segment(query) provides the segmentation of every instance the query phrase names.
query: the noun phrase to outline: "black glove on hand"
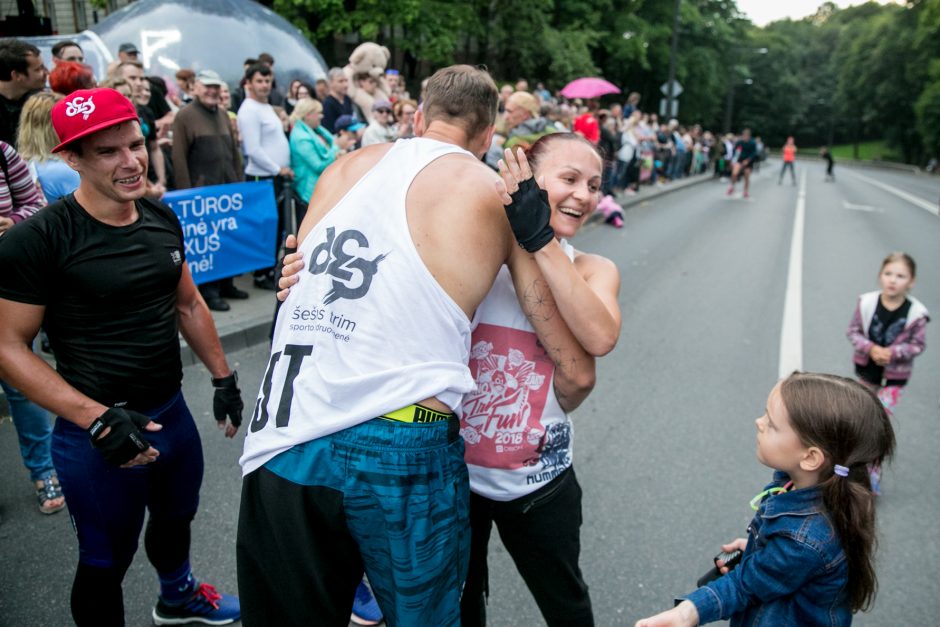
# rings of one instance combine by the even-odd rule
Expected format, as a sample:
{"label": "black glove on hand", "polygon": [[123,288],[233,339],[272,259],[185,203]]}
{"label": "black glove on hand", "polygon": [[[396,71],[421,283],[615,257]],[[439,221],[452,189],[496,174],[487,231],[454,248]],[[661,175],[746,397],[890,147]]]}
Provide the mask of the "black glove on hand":
{"label": "black glove on hand", "polygon": [[[116,466],[122,465],[130,461],[140,453],[151,447],[141,430],[151,421],[149,417],[134,411],[117,408],[109,408],[106,412],[97,418],[88,429],[89,436],[94,447],[99,450],[107,462]],[[103,437],[98,437],[107,427],[111,427],[109,433]]]}
{"label": "black glove on hand", "polygon": [[531,177],[521,182],[517,191],[511,194],[512,203],[506,206],[505,210],[515,236],[519,244],[526,250],[531,253],[538,251],[554,238],[554,231],[550,225],[551,211],[546,192],[539,187]]}
{"label": "black glove on hand", "polygon": [[227,417],[236,428],[241,425],[244,406],[237,383],[237,373],[232,370],[232,374],[226,377],[212,379],[212,383],[215,390],[213,402],[213,408],[215,419],[219,422],[224,423]]}

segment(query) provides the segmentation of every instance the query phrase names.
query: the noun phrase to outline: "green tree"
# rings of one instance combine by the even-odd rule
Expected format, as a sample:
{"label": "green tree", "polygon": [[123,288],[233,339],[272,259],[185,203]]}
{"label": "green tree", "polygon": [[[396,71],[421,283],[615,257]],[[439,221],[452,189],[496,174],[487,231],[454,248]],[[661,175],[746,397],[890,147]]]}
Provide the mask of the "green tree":
{"label": "green tree", "polygon": [[[676,77],[685,89],[679,99],[681,120],[721,130],[730,89],[734,90],[734,129],[748,124],[771,145],[780,145],[791,133],[802,146],[883,138],[909,161],[921,160],[925,149],[937,154],[937,120],[940,47],[940,0],[909,0],[905,5],[869,3],[843,9],[824,1],[814,15],[798,20],[782,20],[758,29],[740,14],[735,0],[681,0]],[[394,63],[412,80],[421,79],[443,64],[462,62],[486,65],[497,80],[513,81],[518,78],[543,81],[552,90],[580,75],[601,75],[620,87],[624,93],[640,92],[644,111],[658,111],[660,87],[668,78],[674,3],[661,0],[471,0],[461,3],[439,0],[401,0],[393,4],[374,0],[268,0],[282,14],[305,31],[331,64],[344,65],[352,48],[360,41],[375,41],[391,48]]]}
{"label": "green tree", "polygon": [[915,105],[917,120],[917,129],[921,135],[928,154],[933,157],[940,156],[940,60],[935,60],[930,67],[930,81],[919,97]]}

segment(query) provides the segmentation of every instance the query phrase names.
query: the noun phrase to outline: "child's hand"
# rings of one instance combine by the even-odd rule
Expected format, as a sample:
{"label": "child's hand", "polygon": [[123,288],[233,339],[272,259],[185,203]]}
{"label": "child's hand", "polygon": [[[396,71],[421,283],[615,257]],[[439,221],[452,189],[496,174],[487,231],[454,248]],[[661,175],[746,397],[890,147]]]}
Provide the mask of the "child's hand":
{"label": "child's hand", "polygon": [[686,600],[674,608],[651,617],[639,620],[635,623],[635,627],[694,627],[698,625],[699,619],[698,613],[694,604]]}
{"label": "child's hand", "polygon": [[[747,542],[747,538],[739,538],[729,543],[722,545],[721,548],[723,552],[728,553],[734,552],[735,550],[739,550],[743,553],[746,548]],[[722,575],[729,573],[729,569],[724,566],[724,562],[717,559],[715,563]]]}
{"label": "child's hand", "polygon": [[870,355],[877,365],[886,366],[890,363],[892,357],[890,348],[876,345],[873,345],[869,352]]}

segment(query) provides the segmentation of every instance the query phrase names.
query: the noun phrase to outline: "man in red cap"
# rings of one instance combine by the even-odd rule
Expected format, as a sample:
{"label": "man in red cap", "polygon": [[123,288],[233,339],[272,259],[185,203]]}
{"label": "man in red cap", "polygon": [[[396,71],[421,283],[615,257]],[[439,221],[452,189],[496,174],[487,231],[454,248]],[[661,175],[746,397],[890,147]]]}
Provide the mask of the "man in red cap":
{"label": "man in red cap", "polygon": [[[219,626],[240,619],[239,600],[193,578],[189,564],[190,524],[196,512],[204,465],[198,431],[180,391],[182,373],[178,337],[179,330],[213,376],[215,419],[228,437],[234,436],[241,422],[242,402],[235,372],[228,367],[211,315],[190,276],[180,222],[167,206],[144,197],[148,156],[135,109],[125,97],[111,89],[77,90],[54,106],[51,120],[61,143],[54,149],[81,177],[79,188],[0,236],[0,320],[0,377],[57,415],[51,452],[79,539],[79,562],[71,594],[72,616],[79,627],[124,625],[121,583],[136,550],[145,511],[150,513],[144,541],[147,555],[159,575],[160,594],[152,616],[157,625],[195,621]],[[56,353],[56,372],[27,348],[42,325]]]}

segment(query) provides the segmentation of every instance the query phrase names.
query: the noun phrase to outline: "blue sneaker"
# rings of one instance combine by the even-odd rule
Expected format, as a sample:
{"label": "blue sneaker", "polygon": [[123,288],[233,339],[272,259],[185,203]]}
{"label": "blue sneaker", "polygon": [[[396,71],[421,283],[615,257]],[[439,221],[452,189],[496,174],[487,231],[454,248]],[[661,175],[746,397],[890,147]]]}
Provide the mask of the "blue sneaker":
{"label": "blue sneaker", "polygon": [[152,614],[154,625],[178,625],[190,623],[200,623],[210,625],[226,625],[240,619],[240,604],[237,597],[230,595],[218,593],[212,585],[201,583],[196,589],[190,599],[178,604],[170,604],[159,598]]}
{"label": "blue sneaker", "polygon": [[353,604],[351,616],[351,620],[354,624],[366,626],[376,625],[383,620],[383,614],[374,597],[370,588],[366,585],[365,581],[361,581],[357,588]]}

